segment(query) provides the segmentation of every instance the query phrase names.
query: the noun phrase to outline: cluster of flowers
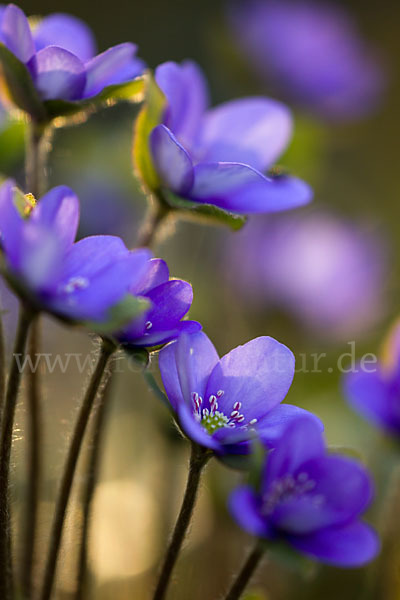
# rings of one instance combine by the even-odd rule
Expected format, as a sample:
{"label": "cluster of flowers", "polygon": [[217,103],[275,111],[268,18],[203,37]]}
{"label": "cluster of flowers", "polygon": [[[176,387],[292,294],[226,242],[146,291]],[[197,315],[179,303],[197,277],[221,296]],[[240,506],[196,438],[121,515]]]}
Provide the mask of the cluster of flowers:
{"label": "cluster of flowers", "polygon": [[[167,264],[145,248],[129,250],[119,237],[95,236],[75,241],[79,218],[79,200],[71,189],[59,185],[39,199],[20,191],[11,179],[0,187],[0,227],[1,271],[11,287],[33,312],[45,311],[66,322],[82,325],[121,346],[154,349],[164,346],[159,353],[159,367],[164,387],[175,419],[185,436],[223,461],[251,455],[255,440],[262,441],[267,457],[260,469],[257,487],[242,486],[234,492],[229,502],[235,521],[257,538],[284,541],[299,551],[323,562],[346,567],[358,566],[372,559],[378,550],[378,540],[372,529],[359,519],[372,498],[372,486],[367,470],[353,459],[330,455],[324,443],[322,424],[316,416],[289,404],[282,404],[294,376],[294,356],[289,349],[270,337],[258,337],[221,358],[198,322],[185,319],[194,298],[190,283],[170,277]],[[259,97],[237,100],[209,110],[207,86],[199,68],[191,62],[167,63],[157,67],[153,81],[164,98],[158,119],[149,130],[144,144],[157,183],[144,182],[153,193],[165,199],[170,193],[194,205],[211,205],[229,213],[243,214],[275,212],[305,205],[313,195],[307,183],[289,175],[268,173],[289,142],[292,128],[291,113],[282,103]],[[53,15],[31,25],[21,10],[11,4],[0,11],[0,42],[27,73],[45,112],[53,100],[79,102],[103,93],[109,86],[122,85],[143,74],[144,63],[135,57],[135,45],[124,43],[96,56],[92,34],[81,22],[65,15]]]}

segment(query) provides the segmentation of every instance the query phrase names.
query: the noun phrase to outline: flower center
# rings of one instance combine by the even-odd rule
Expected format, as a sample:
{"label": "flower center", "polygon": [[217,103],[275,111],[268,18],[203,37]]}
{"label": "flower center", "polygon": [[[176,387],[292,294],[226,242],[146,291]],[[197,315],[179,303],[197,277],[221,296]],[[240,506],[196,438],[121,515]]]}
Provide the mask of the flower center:
{"label": "flower center", "polygon": [[[301,472],[295,478],[290,473],[282,478],[273,481],[268,491],[263,497],[262,513],[265,515],[269,515],[274,512],[275,508],[282,503],[307,494],[315,488],[316,484],[314,480],[310,479],[307,473]],[[325,500],[324,495],[316,494],[312,497],[312,501],[316,506],[320,506]]]}
{"label": "flower center", "polygon": [[89,285],[89,281],[86,277],[77,276],[69,279],[69,281],[63,286],[62,287],[62,291],[68,294],[72,294],[74,292],[78,290],[86,289]]}
{"label": "flower center", "polygon": [[224,390],[218,390],[216,394],[211,394],[205,403],[202,397],[196,392],[192,394],[193,408],[193,413],[195,418],[204,428],[210,435],[214,433],[220,429],[225,427],[232,428],[240,427],[242,429],[247,429],[257,423],[257,419],[251,419],[248,423],[244,423],[245,417],[241,412],[242,402],[235,402],[232,407],[229,416],[219,409],[218,401],[224,394]]}

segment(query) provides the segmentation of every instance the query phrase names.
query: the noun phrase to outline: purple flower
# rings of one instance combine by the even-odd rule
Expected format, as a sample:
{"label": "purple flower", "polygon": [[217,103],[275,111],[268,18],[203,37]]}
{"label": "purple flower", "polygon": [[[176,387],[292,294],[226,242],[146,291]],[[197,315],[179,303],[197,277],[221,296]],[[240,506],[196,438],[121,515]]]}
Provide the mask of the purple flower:
{"label": "purple flower", "polygon": [[361,227],[326,213],[314,213],[303,215],[277,215],[250,221],[243,230],[236,235],[233,244],[228,239],[224,271],[232,274],[232,284],[240,295],[264,311],[267,304],[285,309],[318,334],[336,339],[342,339],[365,332],[374,325],[384,312],[385,252],[379,239],[363,231]]}
{"label": "purple flower", "polygon": [[162,259],[151,259],[147,264],[144,272],[139,280],[135,280],[129,290],[132,295],[145,298],[150,304],[150,310],[143,313],[120,332],[116,337],[126,346],[152,347],[164,344],[179,337],[182,332],[193,333],[202,329],[199,322],[187,320],[181,321],[190,309],[193,299],[193,292],[192,287],[188,282],[177,279],[170,279],[168,266]]}
{"label": "purple flower", "polygon": [[[274,445],[288,422],[307,412],[292,405],[280,404],[287,394],[294,375],[294,356],[289,349],[270,337],[259,337],[233,350],[220,359],[211,341],[203,332],[189,334],[183,333],[178,340],[166,346],[159,354],[159,364],[162,380],[170,403],[180,427],[189,438],[204,447],[209,448],[219,455],[236,454],[247,454],[250,449],[250,441],[257,435],[270,445]],[[319,428],[322,424],[314,416]]]}
{"label": "purple flower", "polygon": [[236,2],[229,11],[228,17],[235,39],[260,78],[273,85],[287,97],[312,111],[334,119],[359,117],[375,108],[382,94],[385,78],[379,59],[360,37],[355,24],[344,9],[336,5],[315,0],[296,1],[290,0],[249,0],[244,3]]}
{"label": "purple flower", "polygon": [[126,43],[115,46],[96,56],[96,51],[92,33],[84,23],[73,17],[63,14],[54,14],[44,18],[36,25],[31,25],[21,9],[11,3],[0,11],[0,41],[27,67],[41,99],[45,101],[56,99],[70,101],[82,100],[96,96],[105,88],[111,85],[128,82],[143,72],[144,63],[135,57],[136,46],[130,43]]}
{"label": "purple flower", "polygon": [[354,371],[345,375],[344,382],[344,390],[350,404],[355,410],[373,424],[396,436],[400,436],[400,324],[398,321],[391,331],[386,341],[384,355],[377,363],[360,363]]}
{"label": "purple flower", "polygon": [[372,499],[373,489],[368,472],[357,462],[348,458],[328,454],[321,432],[317,425],[310,418],[299,418],[288,426],[275,449],[270,452],[262,473],[259,490],[248,486],[238,487],[230,497],[230,509],[235,519],[242,528],[258,538],[274,541],[283,541],[302,553],[324,563],[342,567],[359,567],[373,559],[379,550],[379,542],[375,532],[359,518]]}
{"label": "purple flower", "polygon": [[309,186],[299,179],[285,175],[264,177],[263,172],[270,168],[285,149],[291,136],[292,122],[289,110],[279,102],[257,97],[228,102],[213,109],[208,109],[208,91],[202,72],[193,62],[185,62],[181,65],[169,62],[158,67],[155,74],[156,82],[166,96],[167,102],[163,123],[154,128],[150,136],[150,146],[153,162],[163,188],[174,194],[196,203],[211,204],[230,212],[240,214],[274,212],[293,208],[308,203],[313,195]]}
{"label": "purple flower", "polygon": [[3,256],[3,268],[6,278],[20,295],[38,310],[46,310],[60,317],[79,321],[108,322],[110,311],[128,295],[129,289],[142,279],[146,271],[151,253],[146,250],[129,251],[120,238],[109,236],[95,236],[86,238],[74,243],[79,219],[79,200],[69,187],[61,186],[52,189],[37,204],[31,196],[25,196],[15,188],[13,180],[8,180],[0,187],[0,246]]}

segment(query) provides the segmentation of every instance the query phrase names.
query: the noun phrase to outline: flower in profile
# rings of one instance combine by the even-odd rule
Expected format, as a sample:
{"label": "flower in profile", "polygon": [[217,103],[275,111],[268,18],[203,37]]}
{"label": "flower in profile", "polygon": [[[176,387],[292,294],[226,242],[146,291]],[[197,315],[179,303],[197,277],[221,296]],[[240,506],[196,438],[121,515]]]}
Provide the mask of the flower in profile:
{"label": "flower in profile", "polygon": [[346,374],[344,378],[344,392],[352,408],[374,425],[395,436],[400,436],[400,322],[398,321],[391,330],[385,342],[383,356],[379,359],[371,362],[363,361],[351,372]]}
{"label": "flower in profile", "polygon": [[289,110],[279,102],[259,97],[247,98],[226,103],[212,109],[208,108],[208,92],[206,82],[200,69],[192,62],[177,63],[169,62],[159,66],[155,73],[155,80],[167,99],[162,123],[155,127],[150,134],[150,150],[155,169],[163,189],[186,200],[201,204],[210,204],[232,213],[243,214],[281,211],[303,205],[311,201],[312,193],[308,185],[297,178],[282,174],[264,175],[286,148],[290,139],[292,130],[292,119]]}
{"label": "flower in profile", "polygon": [[125,43],[112,47],[97,56],[95,44],[91,30],[80,20],[65,14],[53,14],[31,25],[21,9],[11,3],[0,10],[0,41],[26,66],[41,101],[56,100],[77,101],[95,97],[108,86],[125,83],[132,80],[144,71],[144,63],[136,57],[136,46],[131,43]]}
{"label": "flower in profile", "polygon": [[[288,348],[270,337],[259,337],[233,350],[220,359],[211,341],[203,332],[190,334],[184,333],[175,341],[163,348],[159,355],[159,368],[168,399],[181,429],[191,440],[221,456],[232,454],[248,454],[251,441],[258,435],[272,447],[278,440],[286,424],[302,414],[311,414],[295,406],[281,403],[289,390],[294,374],[294,356]],[[320,430],[322,425],[317,417],[312,416]]]}
{"label": "flower in profile", "polygon": [[116,336],[124,346],[147,347],[160,346],[177,338],[184,332],[193,333],[202,329],[199,322],[188,320],[182,320],[190,309],[193,299],[193,292],[192,287],[188,282],[177,279],[170,279],[168,265],[162,259],[152,259],[147,262],[146,268],[140,280],[135,280],[128,290],[132,295],[146,299],[150,305],[150,309],[139,316],[126,326]]}
{"label": "flower in profile", "polygon": [[282,308],[318,335],[332,339],[344,339],[367,332],[381,318],[384,311],[384,283],[386,271],[385,249],[380,238],[364,231],[360,225],[344,220],[326,212],[317,212],[304,215],[280,215],[250,220],[244,229],[235,236],[234,243],[227,239],[226,253],[223,266],[225,274],[234,273],[230,283],[240,296],[265,312],[266,306]]}
{"label": "flower in profile", "polygon": [[258,538],[272,542],[285,542],[297,551],[321,562],[341,567],[359,567],[372,560],[379,550],[379,542],[375,531],[359,518],[369,505],[373,494],[372,482],[366,469],[354,460],[336,455],[328,454],[320,429],[311,419],[302,417],[288,425],[276,448],[269,453],[257,489],[250,486],[241,486],[234,491],[230,499],[230,510],[237,523],[245,530]]}
{"label": "flower in profile", "polygon": [[348,13],[336,4],[309,0],[249,0],[244,3],[237,2],[229,5],[228,18],[235,40],[258,76],[289,99],[310,110],[332,119],[344,119],[362,116],[375,108],[383,92],[385,76],[380,60],[374,51],[365,43]]}
{"label": "flower in profile", "polygon": [[[24,195],[16,189],[13,180],[8,180],[0,187],[0,248],[2,256],[2,270],[7,280],[16,292],[37,311],[45,310],[61,318],[81,322],[91,322],[102,325],[112,319],[112,312],[129,296],[129,289],[142,279],[146,271],[151,254],[148,250],[143,249],[130,252],[121,239],[113,236],[92,236],[74,243],[79,219],[79,200],[70,188],[63,186],[56,187],[43,196],[38,204],[31,195]],[[147,303],[133,300],[124,322],[142,310],[148,308]]]}

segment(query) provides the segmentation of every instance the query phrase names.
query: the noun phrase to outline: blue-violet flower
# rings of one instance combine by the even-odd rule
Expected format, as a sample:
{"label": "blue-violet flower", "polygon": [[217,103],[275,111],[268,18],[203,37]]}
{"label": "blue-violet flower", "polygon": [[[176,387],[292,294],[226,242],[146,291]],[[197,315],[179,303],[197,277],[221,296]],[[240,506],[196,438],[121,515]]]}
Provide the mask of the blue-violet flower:
{"label": "blue-violet flower", "polygon": [[328,454],[320,429],[311,419],[302,417],[288,425],[276,448],[269,452],[258,489],[248,486],[241,486],[234,491],[230,498],[230,510],[236,521],[244,530],[261,539],[285,542],[301,553],[321,562],[341,567],[359,567],[373,559],[378,552],[379,542],[376,534],[370,526],[360,520],[360,516],[371,501],[373,490],[368,472],[361,464],[349,458]]}
{"label": "blue-violet flower", "polygon": [[[174,342],[162,349],[159,355],[159,366],[163,383],[170,403],[182,431],[193,441],[204,447],[209,448],[219,455],[236,454],[247,454],[251,449],[251,440],[260,435],[266,443],[273,446],[288,422],[307,412],[295,406],[281,403],[288,391],[293,379],[295,360],[291,350],[270,337],[259,337],[233,350],[220,359],[212,343],[204,332],[190,334],[184,333]],[[318,425],[321,430],[321,424],[316,417],[310,416]]]}
{"label": "blue-violet flower", "polygon": [[156,69],[155,78],[167,101],[163,123],[155,127],[150,134],[150,148],[155,167],[163,188],[189,201],[214,205],[229,212],[241,214],[274,212],[293,208],[306,204],[311,200],[312,192],[308,185],[299,179],[282,174],[267,177],[263,173],[272,166],[285,149],[291,136],[292,120],[290,112],[283,104],[269,99],[256,97],[232,101],[208,110],[208,90],[202,73],[196,64],[188,61],[180,65],[172,62],[162,64]]}
{"label": "blue-violet flower", "polygon": [[0,40],[28,69],[41,100],[62,100],[71,101],[87,99],[97,95],[107,86],[128,82],[143,73],[144,62],[135,57],[137,47],[131,43],[123,43],[112,47],[97,56],[95,44],[91,30],[80,20],[65,14],[53,14],[44,18],[37,23],[31,25],[22,10],[16,6],[12,4],[0,8]]}

